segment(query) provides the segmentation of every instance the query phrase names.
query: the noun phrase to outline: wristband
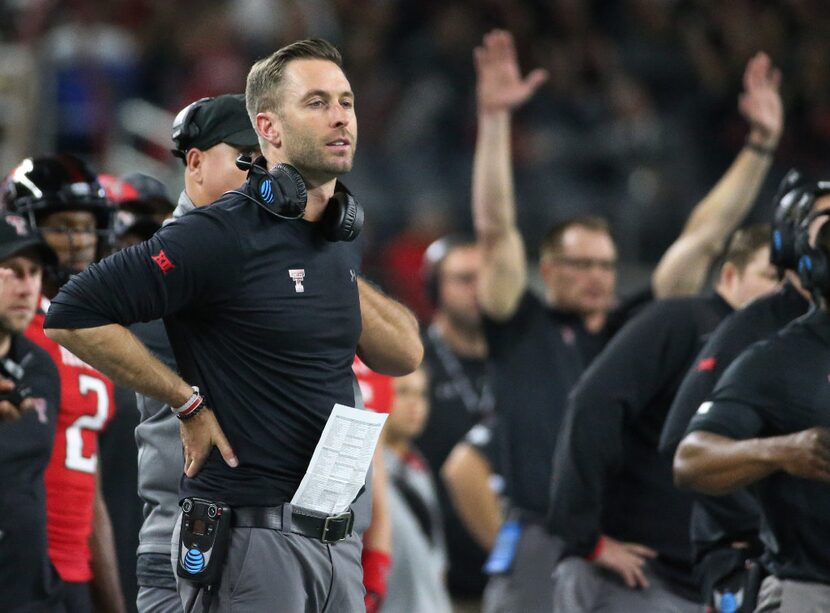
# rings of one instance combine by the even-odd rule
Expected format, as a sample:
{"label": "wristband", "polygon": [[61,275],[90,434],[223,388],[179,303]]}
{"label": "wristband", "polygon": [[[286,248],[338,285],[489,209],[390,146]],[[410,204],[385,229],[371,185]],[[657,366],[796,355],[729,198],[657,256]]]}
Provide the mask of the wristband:
{"label": "wristband", "polygon": [[391,557],[383,551],[371,549],[364,549],[362,553],[362,562],[364,573],[363,582],[367,595],[371,594],[381,602],[386,594],[387,588],[387,577],[391,564]]}
{"label": "wristband", "polygon": [[193,394],[180,406],[175,408],[171,406],[171,411],[180,419],[186,419],[195,415],[203,407],[204,399],[200,394],[198,386],[192,386]]}
{"label": "wristband", "polygon": [[748,140],[745,142],[745,146],[757,154],[763,157],[772,157],[777,149],[773,146],[766,146],[755,143]]}
{"label": "wristband", "polygon": [[606,540],[604,536],[600,536],[600,538],[598,539],[594,549],[591,554],[587,556],[587,560],[594,561],[598,558],[602,551],[605,545]]}

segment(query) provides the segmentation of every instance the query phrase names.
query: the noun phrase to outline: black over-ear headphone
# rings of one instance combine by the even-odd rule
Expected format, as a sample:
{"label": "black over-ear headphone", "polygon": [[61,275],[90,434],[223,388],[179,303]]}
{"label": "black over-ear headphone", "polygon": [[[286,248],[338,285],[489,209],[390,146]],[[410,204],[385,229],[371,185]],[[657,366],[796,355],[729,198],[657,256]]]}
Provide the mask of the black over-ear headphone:
{"label": "black over-ear headphone", "polygon": [[[830,217],[830,209],[820,210],[805,215],[798,226],[795,243],[795,250],[798,257],[798,263],[797,270],[803,287],[815,295],[825,295],[830,293],[830,259],[825,251],[810,245],[809,231],[810,227],[815,220],[821,217]],[[810,202],[807,211],[811,209],[816,199],[830,193],[830,182],[818,182],[809,187],[808,193]]]}
{"label": "black over-ear headphone", "polygon": [[[307,197],[305,183],[297,170],[289,164],[279,164],[270,170],[267,169],[265,158],[261,156],[254,161],[249,157],[240,154],[235,164],[242,170],[248,170],[248,180],[256,198],[240,191],[234,192],[249,198],[270,213],[283,219],[294,220],[302,218],[306,209]],[[321,227],[324,237],[330,241],[352,241],[360,234],[364,220],[363,209],[344,185],[338,181],[333,196],[328,202],[321,221]]]}
{"label": "black over-ear headphone", "polygon": [[797,270],[799,257],[796,251],[796,241],[801,223],[809,213],[814,199],[811,195],[811,189],[816,184],[809,182],[797,169],[791,169],[782,180],[773,199],[774,209],[770,258],[771,263],[780,269]]}
{"label": "black over-ear headphone", "polygon": [[197,110],[206,103],[214,99],[214,97],[205,97],[193,102],[181,110],[174,119],[172,127],[171,138],[177,148],[171,150],[174,156],[178,157],[184,160],[189,143],[199,134],[199,126],[192,121]]}

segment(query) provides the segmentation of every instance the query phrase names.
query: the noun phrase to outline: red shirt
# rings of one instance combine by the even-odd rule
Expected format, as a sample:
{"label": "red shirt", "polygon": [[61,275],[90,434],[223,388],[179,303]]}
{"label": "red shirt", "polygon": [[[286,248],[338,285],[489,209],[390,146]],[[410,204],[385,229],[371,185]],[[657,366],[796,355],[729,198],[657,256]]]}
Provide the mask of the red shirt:
{"label": "red shirt", "polygon": [[56,436],[51,459],[45,474],[49,555],[62,580],[72,582],[86,582],[92,579],[89,539],[92,529],[98,458],[98,436],[108,423],[114,412],[114,386],[110,380],[67,350],[45,336],[42,325],[49,302],[42,298],[41,309],[25,332],[26,337],[48,352],[59,370],[61,390]]}
{"label": "red shirt", "polygon": [[394,378],[377,373],[364,364],[356,355],[352,367],[357,379],[366,408],[378,413],[387,413],[391,411],[394,398]]}

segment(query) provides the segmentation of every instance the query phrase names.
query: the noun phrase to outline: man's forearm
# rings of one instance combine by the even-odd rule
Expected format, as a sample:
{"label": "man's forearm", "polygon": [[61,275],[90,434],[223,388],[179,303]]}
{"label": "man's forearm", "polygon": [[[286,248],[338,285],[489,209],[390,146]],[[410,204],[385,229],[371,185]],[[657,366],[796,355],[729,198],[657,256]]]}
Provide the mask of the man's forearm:
{"label": "man's forearm", "polygon": [[118,572],[118,562],[115,549],[111,521],[100,489],[97,490],[94,505],[94,514],[92,532],[90,537],[91,561],[93,576],[91,584],[91,592],[95,610],[99,612],[118,613],[126,611],[125,603]]}
{"label": "man's forearm", "polygon": [[772,156],[762,155],[748,147],[744,147],[728,170],[713,188],[694,208],[682,233],[661,258],[652,276],[652,286],[656,298],[697,294],[701,291],[712,263],[722,251],[728,238],[745,218],[758,195],[772,163]]}
{"label": "man's forearm", "polygon": [[483,261],[479,284],[479,293],[483,309],[489,315],[498,319],[506,319],[513,313],[526,286],[526,257],[523,243],[516,224],[515,198],[511,155],[510,128],[511,114],[507,111],[479,112],[478,133],[475,154],[472,186],[473,216],[477,239],[482,251]]}
{"label": "man's forearm", "polygon": [[466,528],[480,546],[487,552],[492,548],[503,519],[498,498],[491,488],[489,482],[492,472],[488,461],[476,450],[465,443],[460,443],[453,451],[441,469],[441,476],[447,486],[454,507]]}
{"label": "man's forearm", "polygon": [[382,453],[382,449],[379,445],[372,461],[372,514],[371,523],[364,535],[364,547],[376,551],[380,551],[387,554],[391,553],[392,543],[392,535],[391,514],[388,499],[388,478]]}
{"label": "man's forearm", "polygon": [[385,295],[362,278],[358,278],[362,324],[362,331],[358,345],[358,354],[363,362],[373,370],[382,374],[394,376],[403,376],[415,370],[420,364],[423,358],[423,345],[420,337],[417,319],[406,307]]}
{"label": "man's forearm", "polygon": [[152,355],[142,343],[127,329],[117,323],[93,328],[73,329],[46,328],[45,332],[48,337],[65,347],[74,354],[121,385],[175,407],[185,403],[192,393],[191,387],[178,375]]}
{"label": "man's forearm", "polygon": [[760,439],[736,440],[709,432],[699,431],[687,435],[681,443],[676,453],[673,466],[675,483],[678,487],[693,489],[709,495],[722,495],[753,483],[775,472],[781,468],[778,461],[777,444],[779,437]]}

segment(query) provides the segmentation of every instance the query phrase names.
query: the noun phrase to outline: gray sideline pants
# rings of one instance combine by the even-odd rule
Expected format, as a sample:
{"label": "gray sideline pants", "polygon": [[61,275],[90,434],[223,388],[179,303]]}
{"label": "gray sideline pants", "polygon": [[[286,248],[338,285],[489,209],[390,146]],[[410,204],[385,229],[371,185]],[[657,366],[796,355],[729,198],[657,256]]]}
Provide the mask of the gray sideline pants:
{"label": "gray sideline pants", "polygon": [[[231,532],[229,548],[219,588],[214,594],[209,609],[213,613],[238,612],[332,613],[364,611],[364,593],[361,562],[362,542],[354,533],[344,541],[331,545],[293,533],[261,528],[233,528]],[[185,613],[203,613],[202,591],[190,582],[177,578],[179,594]],[[172,541],[174,550],[178,547],[180,522],[177,522]]]}
{"label": "gray sideline pants", "polygon": [[138,592],[136,603],[137,609],[140,613],[183,613],[182,602],[176,590],[158,587],[150,587],[140,586]]}
{"label": "gray sideline pants", "polygon": [[783,580],[773,576],[768,576],[762,583],[755,613],[825,613],[830,610],[830,585],[791,580]]}
{"label": "gray sideline pants", "polygon": [[550,534],[541,525],[525,524],[518,543],[511,571],[505,574],[491,576],[484,590],[482,608],[483,613],[550,613],[551,593],[552,589],[550,577],[561,555],[563,545],[560,539]]}
{"label": "gray sideline pants", "polygon": [[657,613],[701,613],[705,610],[704,605],[687,600],[671,592],[655,574],[646,567],[646,575],[650,584],[650,588],[636,590],[626,587],[623,582],[610,572],[582,558],[568,557],[558,564],[553,575],[553,612],[558,613],[634,613],[640,612]]}

